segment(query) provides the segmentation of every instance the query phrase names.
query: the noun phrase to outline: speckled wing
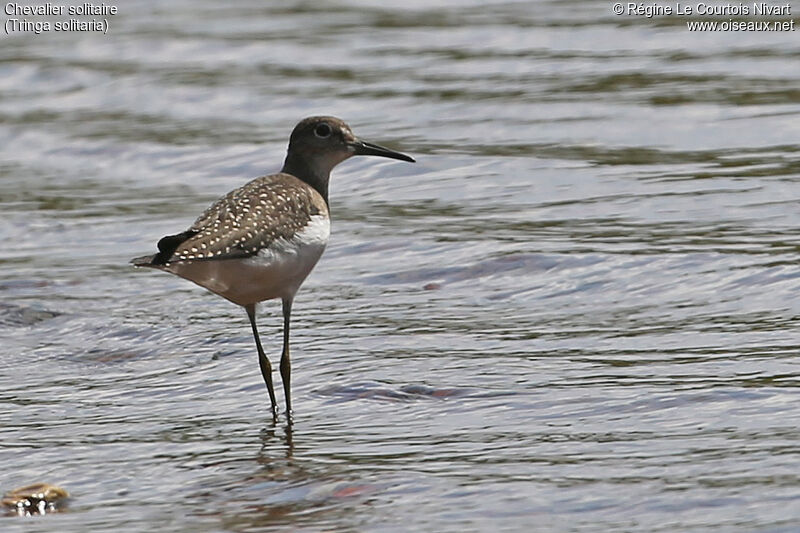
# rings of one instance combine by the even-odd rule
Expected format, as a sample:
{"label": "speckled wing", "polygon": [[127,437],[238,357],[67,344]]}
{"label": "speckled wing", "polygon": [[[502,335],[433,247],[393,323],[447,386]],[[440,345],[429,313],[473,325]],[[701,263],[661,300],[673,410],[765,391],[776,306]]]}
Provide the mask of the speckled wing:
{"label": "speckled wing", "polygon": [[161,239],[158,244],[159,252],[152,258],[152,264],[157,265],[185,261],[219,260],[249,257],[280,239],[289,240],[306,226],[313,215],[327,214],[327,207],[323,198],[311,187],[292,175],[281,173],[257,178],[219,199],[204,212],[187,231]]}

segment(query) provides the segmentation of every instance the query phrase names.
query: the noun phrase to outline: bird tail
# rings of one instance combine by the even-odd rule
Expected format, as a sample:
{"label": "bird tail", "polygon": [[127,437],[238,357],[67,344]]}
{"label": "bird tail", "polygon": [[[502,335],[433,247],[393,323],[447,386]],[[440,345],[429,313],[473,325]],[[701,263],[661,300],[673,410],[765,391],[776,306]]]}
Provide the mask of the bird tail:
{"label": "bird tail", "polygon": [[134,258],[129,262],[136,267],[149,267],[156,268],[160,265],[153,264],[153,260],[154,260],[157,254],[150,255]]}
{"label": "bird tail", "polygon": [[157,244],[159,252],[156,254],[134,258],[129,262],[138,267],[148,267],[160,269],[164,269],[165,266],[175,253],[175,252],[184,242],[197,234],[199,230],[190,229],[178,234],[166,236],[159,240]]}

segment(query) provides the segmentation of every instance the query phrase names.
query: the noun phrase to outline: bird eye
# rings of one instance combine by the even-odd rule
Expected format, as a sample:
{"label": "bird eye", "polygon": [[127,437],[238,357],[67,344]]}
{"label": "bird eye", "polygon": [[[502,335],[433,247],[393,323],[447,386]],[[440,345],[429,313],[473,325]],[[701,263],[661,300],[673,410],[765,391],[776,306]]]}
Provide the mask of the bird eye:
{"label": "bird eye", "polygon": [[330,125],[326,123],[321,123],[315,127],[314,132],[316,136],[322,138],[326,138],[330,136],[332,132]]}

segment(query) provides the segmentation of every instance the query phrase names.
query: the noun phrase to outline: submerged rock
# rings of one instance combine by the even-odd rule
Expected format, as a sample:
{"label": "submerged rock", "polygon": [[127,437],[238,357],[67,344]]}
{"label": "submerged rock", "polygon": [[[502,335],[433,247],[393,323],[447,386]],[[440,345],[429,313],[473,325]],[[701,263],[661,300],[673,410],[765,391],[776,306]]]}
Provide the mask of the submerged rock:
{"label": "submerged rock", "polygon": [[68,492],[60,487],[46,483],[36,483],[15,489],[5,494],[1,501],[3,506],[21,516],[42,515],[59,511],[57,505],[62,505],[69,496]]}

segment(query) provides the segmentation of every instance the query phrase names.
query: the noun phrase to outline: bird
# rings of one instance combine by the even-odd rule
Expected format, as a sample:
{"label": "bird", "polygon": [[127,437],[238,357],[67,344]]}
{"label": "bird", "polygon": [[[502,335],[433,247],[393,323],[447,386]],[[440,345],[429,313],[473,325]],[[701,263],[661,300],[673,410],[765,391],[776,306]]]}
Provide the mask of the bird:
{"label": "bird", "polygon": [[291,367],[289,342],[292,305],[297,292],[322,255],[330,235],[329,181],[332,168],[353,156],[376,156],[414,163],[413,157],[360,139],[344,121],[332,116],[313,116],[301,120],[292,131],[284,163],[280,172],[256,178],[220,198],[204,211],[187,230],[161,238],[157,244],[158,253],[131,259],[134,267],[146,267],[170,273],[190,281],[244,308],[250,323],[258,355],[260,370],[268,392],[273,420],[278,417],[278,409],[272,379],[272,366],[262,346],[256,322],[257,304],[279,298],[282,303],[283,325],[283,344],[279,367],[284,391],[287,417],[291,424],[293,414],[290,389]]}

